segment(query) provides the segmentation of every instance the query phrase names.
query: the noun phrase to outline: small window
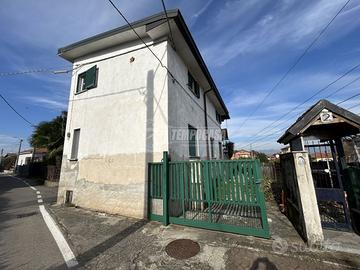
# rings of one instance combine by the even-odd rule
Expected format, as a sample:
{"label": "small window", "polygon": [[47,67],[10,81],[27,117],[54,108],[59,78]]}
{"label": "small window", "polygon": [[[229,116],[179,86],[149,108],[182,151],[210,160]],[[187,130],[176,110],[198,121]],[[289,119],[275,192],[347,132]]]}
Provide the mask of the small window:
{"label": "small window", "polygon": [[86,71],[78,75],[78,79],[76,93],[84,92],[85,91],[89,89],[94,88],[97,86],[98,73],[98,69],[96,65]]}
{"label": "small window", "polygon": [[210,149],[211,159],[214,159],[215,158],[214,153],[214,138],[210,138]]}
{"label": "small window", "polygon": [[189,139],[189,157],[196,157],[197,155],[197,129],[189,125],[188,128],[189,136],[188,141]]}
{"label": "small window", "polygon": [[197,98],[200,98],[200,90],[199,85],[195,80],[189,71],[188,72],[188,86],[190,90],[194,93]]}
{"label": "small window", "polygon": [[31,158],[32,157],[26,157],[25,160],[25,165],[26,165],[30,164]]}
{"label": "small window", "polygon": [[222,118],[220,114],[216,111],[216,119],[219,124],[221,124],[222,120]]}
{"label": "small window", "polygon": [[222,144],[223,143],[219,142],[219,159],[223,159],[223,149]]}
{"label": "small window", "polygon": [[80,133],[80,129],[75,129],[73,134],[73,138],[71,154],[71,160],[77,160],[78,156],[79,142]]}

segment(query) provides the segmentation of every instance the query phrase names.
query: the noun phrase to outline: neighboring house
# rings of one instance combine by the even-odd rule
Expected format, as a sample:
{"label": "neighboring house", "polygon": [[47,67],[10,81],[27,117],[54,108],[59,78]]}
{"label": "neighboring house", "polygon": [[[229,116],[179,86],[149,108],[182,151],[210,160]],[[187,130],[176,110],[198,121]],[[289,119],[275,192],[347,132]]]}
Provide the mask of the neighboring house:
{"label": "neighboring house", "polygon": [[318,162],[319,161],[331,161],[333,160],[331,152],[323,153],[325,152],[316,152],[314,153],[310,153],[311,160],[314,161]]}
{"label": "neighboring house", "polygon": [[289,145],[288,146],[284,146],[286,147],[281,148],[280,153],[283,154],[291,152],[291,149]]}
{"label": "neighboring house", "polygon": [[222,159],[221,122],[225,119],[229,119],[228,111],[189,31],[180,12],[176,10],[167,12],[173,38],[172,42],[165,12],[134,22],[132,26],[170,72],[165,69],[128,26],[117,28],[59,49],[59,56],[73,63],[73,67],[66,132],[58,197],[59,204],[71,200],[74,204],[88,208],[140,218],[147,216],[147,170],[149,162],[160,162],[164,151],[168,151],[172,160],[207,159]]}
{"label": "neighboring house", "polygon": [[48,151],[46,148],[35,148],[35,153],[33,153],[34,149],[30,149],[21,151],[19,154],[19,156],[17,162],[17,166],[28,165],[33,159],[33,162],[42,162]]}
{"label": "neighboring house", "polygon": [[232,160],[239,159],[245,159],[250,158],[252,157],[251,152],[252,151],[242,150],[238,150],[234,152],[232,158],[231,158]]}

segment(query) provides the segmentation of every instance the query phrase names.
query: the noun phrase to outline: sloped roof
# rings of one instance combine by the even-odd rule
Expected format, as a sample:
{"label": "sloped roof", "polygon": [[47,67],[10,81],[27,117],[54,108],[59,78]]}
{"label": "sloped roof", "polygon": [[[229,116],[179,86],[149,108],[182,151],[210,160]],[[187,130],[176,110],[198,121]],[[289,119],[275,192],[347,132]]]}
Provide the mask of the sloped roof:
{"label": "sloped roof", "polygon": [[[137,31],[140,36],[144,36],[147,30],[150,30],[166,22],[167,18],[174,21],[176,25],[179,29],[186,43],[189,47],[194,57],[210,85],[224,112],[221,116],[224,119],[230,119],[229,113],[227,108],[200,53],[180,11],[181,10],[176,9],[172,10],[169,10],[141,19],[130,24]],[[117,45],[126,39],[135,39],[139,38],[132,32],[131,26],[125,25],[80,41],[58,49],[58,55],[63,58],[73,63],[76,58],[93,53],[97,51],[102,50],[106,47],[111,47]],[[83,55],[78,54],[82,47],[84,51]],[[123,35],[123,39],[121,39],[121,35]]]}
{"label": "sloped roof", "polygon": [[[348,121],[348,123],[352,124],[356,126],[360,127],[360,116],[357,115],[347,110],[332,103],[325,99],[322,99],[312,106],[297,119],[295,123],[292,124],[278,140],[277,142],[280,143],[286,144],[296,137],[302,132],[304,132],[304,129],[317,117],[318,117],[322,110],[326,109]],[[357,131],[360,132],[360,130]]]}

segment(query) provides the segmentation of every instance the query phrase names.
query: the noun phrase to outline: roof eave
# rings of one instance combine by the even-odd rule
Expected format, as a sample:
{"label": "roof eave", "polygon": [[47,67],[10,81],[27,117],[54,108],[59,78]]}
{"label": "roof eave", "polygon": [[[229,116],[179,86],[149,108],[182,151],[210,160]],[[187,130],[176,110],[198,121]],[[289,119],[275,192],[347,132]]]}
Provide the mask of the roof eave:
{"label": "roof eave", "polygon": [[[224,111],[224,115],[222,115],[222,120],[230,119],[229,113],[227,108],[217,88],[215,83],[212,78],[209,71],[191,34],[179,9],[174,9],[172,10],[168,10],[167,13],[168,18],[173,18],[179,27],[191,50],[196,59],[205,75],[220,104]],[[122,26],[80,41],[58,49],[58,56],[59,56],[73,63],[75,59],[66,56],[65,53],[69,51],[92,42],[98,41],[98,40],[132,29],[129,25]],[[163,12],[159,13],[137,21],[131,24],[133,28],[135,28],[166,18],[166,14]]]}

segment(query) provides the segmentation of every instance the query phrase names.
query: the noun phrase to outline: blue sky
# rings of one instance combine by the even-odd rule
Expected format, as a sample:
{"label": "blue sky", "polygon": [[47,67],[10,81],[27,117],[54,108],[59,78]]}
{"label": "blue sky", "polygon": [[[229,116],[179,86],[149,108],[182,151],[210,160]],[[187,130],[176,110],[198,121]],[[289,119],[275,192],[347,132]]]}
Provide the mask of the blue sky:
{"label": "blue sky", "polygon": [[[275,120],[318,90],[360,62],[360,2],[352,0],[301,62],[244,126],[240,126],[244,120],[308,45],[344,4],[346,0],[331,0],[305,1],[285,0],[281,1],[269,0],[209,1],[166,1],[167,8],[179,8],[184,16],[196,42],[230,111],[231,119],[224,124],[237,148],[244,146],[255,139],[254,134]],[[106,0],[100,1],[70,0],[58,1],[40,1],[4,0],[0,12],[0,31],[2,35],[0,46],[0,72],[17,71],[42,68],[61,69],[71,66],[56,55],[58,48],[79,40],[124,24],[122,20]],[[45,73],[35,73],[27,75],[0,76],[0,93],[5,96],[17,110],[33,123],[51,119],[67,108],[70,83],[70,75]],[[26,142],[33,130],[0,100],[0,147],[10,152],[17,148],[18,138],[24,138]],[[360,76],[359,68],[287,117],[280,126],[262,134],[271,134],[273,137],[261,138],[251,146],[260,150],[279,149],[276,139],[280,136],[276,131],[287,126],[297,118],[299,114],[319,99],[327,96],[333,91]],[[129,20],[135,20],[162,11],[161,0],[114,1],[115,2]],[[328,99],[334,103],[360,92],[360,79]],[[360,97],[342,104],[346,109],[360,104]],[[360,105],[351,110],[356,113],[360,113]]]}

